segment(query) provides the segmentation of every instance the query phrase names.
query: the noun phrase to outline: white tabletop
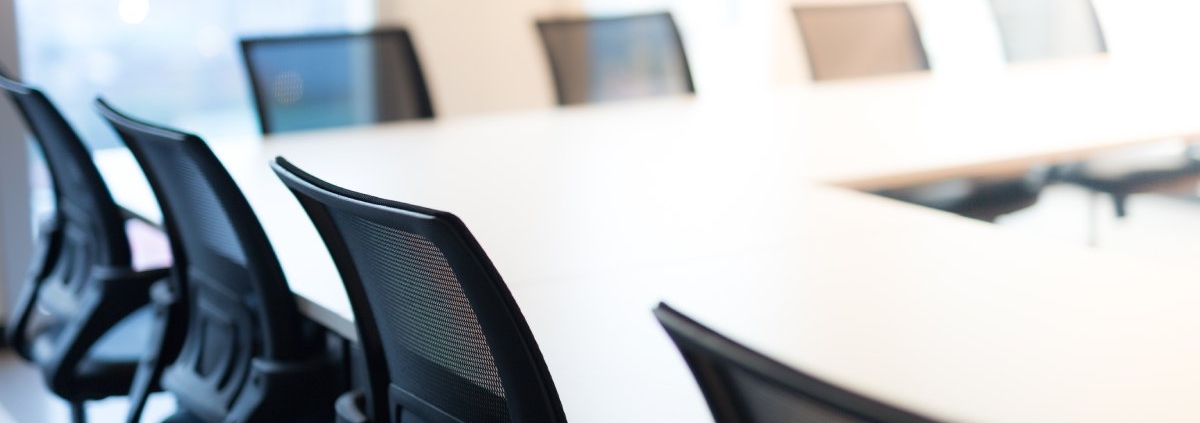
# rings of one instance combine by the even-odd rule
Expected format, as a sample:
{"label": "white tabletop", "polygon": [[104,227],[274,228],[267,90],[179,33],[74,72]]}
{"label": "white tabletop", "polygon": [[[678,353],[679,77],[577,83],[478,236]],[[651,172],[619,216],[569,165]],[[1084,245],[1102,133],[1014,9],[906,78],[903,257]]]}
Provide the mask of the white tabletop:
{"label": "white tabletop", "polygon": [[[1200,342],[1192,335],[1200,326],[1196,311],[1200,290],[1187,276],[1195,272],[1068,245],[1043,245],[972,222],[878,202],[876,211],[890,216],[893,222],[867,221],[860,228],[846,223],[812,224],[813,241],[735,257],[707,258],[535,287],[523,287],[514,291],[539,341],[571,418],[581,421],[608,421],[626,416],[646,416],[646,421],[706,421],[704,403],[686,367],[648,310],[660,299],[752,348],[853,390],[950,421],[990,422],[1139,421],[1190,422],[1200,418],[1195,402]],[[880,234],[857,245],[823,245],[815,240],[863,231]],[[1001,257],[978,257],[971,254],[1004,253]]]}
{"label": "white tabletop", "polygon": [[[855,389],[937,416],[968,422],[1198,420],[1200,408],[1184,406],[1200,367],[1192,362],[1200,346],[1188,336],[1200,321],[1187,271],[1061,244],[1047,245],[954,216],[827,186],[883,187],[947,176],[1018,172],[1030,163],[1071,159],[1123,145],[1200,132],[1200,106],[1189,104],[1193,86],[1099,62],[1016,70],[970,82],[913,76],[811,86],[731,98],[685,98],[406,123],[219,142],[214,148],[257,212],[306,314],[352,339],[352,316],[334,268],[306,216],[265,164],[278,154],[337,186],[452,212],[465,221],[508,283],[541,345],[571,421],[704,421],[710,418],[690,374],[648,311],[661,298],[756,349]],[[158,213],[130,157],[120,150],[97,154],[119,203],[154,219]]]}

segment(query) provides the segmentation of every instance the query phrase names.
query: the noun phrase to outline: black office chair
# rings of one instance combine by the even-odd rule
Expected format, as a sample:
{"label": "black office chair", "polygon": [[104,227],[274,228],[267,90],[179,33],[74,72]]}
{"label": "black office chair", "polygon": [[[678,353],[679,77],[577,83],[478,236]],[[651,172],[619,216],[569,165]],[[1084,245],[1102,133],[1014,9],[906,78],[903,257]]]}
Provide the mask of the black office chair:
{"label": "black office chair", "polygon": [[677,28],[671,14],[665,13],[599,18],[542,20],[537,22],[554,79],[559,104],[567,105],[626,99],[691,93],[695,92],[687,57]]}
{"label": "black office chair", "polygon": [[263,134],[310,129],[368,124],[382,122],[433,117],[434,113],[425,79],[410,35],[405,29],[388,29],[364,33],[351,33],[285,36],[243,39],[240,44],[251,84]]}
{"label": "black office chair", "polygon": [[271,166],[300,202],[320,232],[342,276],[351,303],[369,377],[366,393],[350,392],[338,400],[338,415],[341,422],[485,422],[550,423],[566,421],[556,390],[531,332],[498,272],[463,223],[453,214],[369,196],[336,187],[304,172],[279,157]]}
{"label": "black office chair", "polygon": [[208,146],[196,136],[133,120],[97,99],[97,110],[115,129],[144,170],[161,207],[175,262],[171,278],[178,308],[162,339],[152,372],[161,374],[161,386],[176,397],[178,404],[188,418],[209,422],[241,422],[330,420],[336,380],[326,359],[323,335],[300,316],[269,241],[245,198]]}
{"label": "black office chair", "polygon": [[77,422],[86,421],[84,401],[128,394],[139,361],[147,348],[152,318],[148,305],[151,284],[166,278],[169,269],[135,270],[132,265],[132,253],[125,229],[126,217],[114,202],[84,143],[46,96],[40,91],[15,81],[0,68],[0,87],[9,94],[43,153],[51,175],[57,207],[52,217],[41,226],[33,269],[9,321],[7,341],[19,355],[40,367],[50,390],[70,403],[72,419]]}
{"label": "black office chair", "polygon": [[[1107,51],[1107,43],[1093,4],[1090,0],[1060,0],[1052,2],[1034,2],[1006,0],[991,0],[1008,62],[1029,61],[1102,54]],[[1128,196],[1138,193],[1188,191],[1194,196],[1195,186],[1200,180],[1200,147],[1193,146],[1177,154],[1144,154],[1151,149],[1132,147],[1079,162],[1062,165],[1058,171],[1060,180],[1082,186],[1096,193],[1110,194],[1116,216],[1123,219],[1128,213]]]}
{"label": "black office chair", "polygon": [[[816,81],[856,78],[901,73],[928,71],[930,66],[917,24],[907,3],[898,2],[829,6],[799,6],[792,9],[807,52],[811,76]],[[1026,208],[1036,203],[1049,174],[1046,168],[1038,167],[1016,177],[984,178],[957,178],[918,185],[873,191],[879,195],[990,222],[999,216]]]}
{"label": "black office chair", "polygon": [[717,423],[933,423],[931,419],[891,406],[844,389],[794,369],[747,348],[715,332],[662,303],[653,312],[674,342],[675,342],[698,382]]}

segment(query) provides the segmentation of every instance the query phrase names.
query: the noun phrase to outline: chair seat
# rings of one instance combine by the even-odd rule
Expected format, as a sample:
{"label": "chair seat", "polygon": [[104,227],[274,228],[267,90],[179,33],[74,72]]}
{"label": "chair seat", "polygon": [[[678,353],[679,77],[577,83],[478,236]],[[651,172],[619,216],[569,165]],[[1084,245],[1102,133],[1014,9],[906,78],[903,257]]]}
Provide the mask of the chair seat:
{"label": "chair seat", "polygon": [[[99,399],[128,393],[140,359],[147,350],[154,317],[151,308],[147,307],[135,312],[115,326],[96,342],[85,358],[79,363],[74,376],[78,390],[62,396],[78,399]],[[50,359],[57,346],[56,339],[61,328],[49,328],[38,335],[32,342],[32,352],[37,362],[43,362]]]}
{"label": "chair seat", "polygon": [[1046,171],[1037,169],[1022,177],[999,179],[969,178],[958,178],[910,187],[880,191],[875,193],[886,197],[949,212],[984,221],[992,221],[998,216],[1026,208],[1036,203],[1046,179]]}
{"label": "chair seat", "polygon": [[1042,184],[1031,184],[1027,179],[1011,179],[1013,180],[977,182],[972,193],[964,198],[956,206],[945,209],[950,212],[981,220],[992,221],[998,216],[1027,208],[1036,203],[1039,197]]}

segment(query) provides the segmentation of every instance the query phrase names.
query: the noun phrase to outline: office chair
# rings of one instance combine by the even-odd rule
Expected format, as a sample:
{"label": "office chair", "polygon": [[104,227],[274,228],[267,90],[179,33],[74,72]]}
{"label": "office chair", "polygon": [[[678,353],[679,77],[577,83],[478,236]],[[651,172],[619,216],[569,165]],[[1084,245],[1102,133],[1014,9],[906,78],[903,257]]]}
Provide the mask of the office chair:
{"label": "office chair", "polygon": [[920,71],[928,71],[930,67],[921,37],[910,9],[906,3],[876,3],[833,6],[798,6],[793,8],[807,54],[811,75],[814,80],[840,79]]}
{"label": "office chair", "polygon": [[[1020,0],[991,0],[1008,62],[1029,61],[1102,54],[1107,51],[1107,44],[1094,7],[1090,0],[1060,0],[1051,2]],[[1085,187],[1095,194],[1104,193],[1110,195],[1116,217],[1123,218],[1128,214],[1128,197],[1133,194],[1152,192],[1168,192],[1190,187],[1193,191],[1200,178],[1200,147],[1190,146],[1185,149],[1164,154],[1151,153],[1156,148],[1134,147],[1061,166],[1058,170],[1059,180]]]}
{"label": "office chair", "polygon": [[73,422],[86,421],[84,401],[128,394],[139,361],[147,347],[151,330],[150,293],[151,285],[167,277],[168,269],[134,270],[132,263],[132,252],[125,228],[127,218],[116,205],[85,145],[50,100],[40,91],[15,81],[0,66],[0,86],[12,99],[44,155],[52,180],[56,211],[40,228],[33,268],[9,320],[6,340],[20,356],[39,366],[51,391],[69,402]]}
{"label": "office chair", "polygon": [[637,98],[691,93],[695,92],[687,57],[676,25],[670,13],[659,13],[618,17],[539,20],[536,24],[545,46],[545,50],[554,79],[559,105],[568,105]]}
{"label": "office chair", "polygon": [[[112,125],[144,170],[160,205],[175,262],[170,281],[175,303],[180,305],[171,316],[150,367],[148,381],[159,380],[162,387],[174,396],[187,419],[209,422],[244,422],[329,420],[337,383],[325,358],[322,334],[300,316],[269,241],[245,198],[208,146],[196,136],[134,120],[99,99],[95,102],[99,113]],[[130,420],[137,420],[137,410],[132,411]]]}
{"label": "office chair", "polygon": [[301,203],[322,236],[340,272],[351,303],[369,377],[366,392],[353,391],[342,396],[337,403],[340,422],[484,422],[551,423],[565,421],[559,398],[537,345],[521,313],[496,269],[463,223],[453,214],[378,198],[336,187],[300,170],[280,157],[271,166]]}
{"label": "office chair", "polygon": [[[812,80],[817,81],[857,78],[900,73],[928,71],[930,66],[917,24],[907,2],[827,6],[799,6],[792,9],[804,43]],[[913,186],[874,191],[879,195],[990,222],[1001,215],[1026,208],[1036,203],[1048,175],[1047,169],[1037,168],[1016,177],[986,178],[958,178]]]}
{"label": "office chair", "polygon": [[311,129],[369,124],[381,122],[434,117],[434,113],[425,79],[410,35],[405,29],[388,29],[364,33],[349,33],[284,36],[242,39],[240,44],[253,92],[261,129],[264,134]]}
{"label": "office chair", "polygon": [[1101,54],[1107,51],[1107,44],[1096,14],[1090,0],[1057,0],[1053,1],[1035,0],[990,0],[1007,62],[1030,61]]}
{"label": "office chair", "polygon": [[747,348],[715,332],[660,302],[654,313],[680,351],[699,384],[717,423],[932,423],[932,420],[854,393],[794,369]]}

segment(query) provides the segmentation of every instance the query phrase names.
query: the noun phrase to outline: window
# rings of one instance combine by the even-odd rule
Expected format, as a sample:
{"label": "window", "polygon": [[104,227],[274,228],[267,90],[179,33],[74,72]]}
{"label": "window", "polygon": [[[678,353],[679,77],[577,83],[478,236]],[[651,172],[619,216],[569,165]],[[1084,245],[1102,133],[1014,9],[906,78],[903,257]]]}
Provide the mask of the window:
{"label": "window", "polygon": [[118,139],[93,112],[92,101],[98,94],[110,99],[118,106],[148,120],[175,126],[211,139],[230,134],[252,134],[257,132],[251,97],[237,41],[244,35],[364,29],[373,23],[376,5],[370,0],[257,0],[253,1],[215,0],[200,2],[180,0],[110,0],[82,2],[70,0],[16,0],[24,80],[46,91],[93,149],[120,146]]}

